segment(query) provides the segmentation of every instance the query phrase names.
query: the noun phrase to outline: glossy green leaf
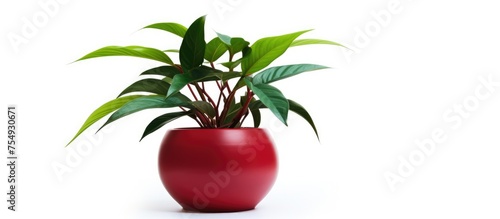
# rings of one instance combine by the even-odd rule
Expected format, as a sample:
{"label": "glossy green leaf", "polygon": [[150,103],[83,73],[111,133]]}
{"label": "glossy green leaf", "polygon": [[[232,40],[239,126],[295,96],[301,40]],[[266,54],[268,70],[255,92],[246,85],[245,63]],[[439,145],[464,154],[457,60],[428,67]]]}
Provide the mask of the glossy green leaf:
{"label": "glossy green leaf", "polygon": [[173,79],[170,87],[167,94],[167,97],[174,94],[178,92],[187,85],[191,83],[203,81],[223,80],[224,81],[228,80],[232,78],[238,77],[242,76],[240,72],[221,72],[205,66],[197,68],[188,73],[180,74],[176,75]]}
{"label": "glossy green leaf", "polygon": [[234,38],[232,38],[228,36],[223,34],[217,33],[218,34],[218,38],[226,45],[231,55],[233,55],[237,53],[243,51],[247,46],[248,48],[249,43],[242,38],[238,37]]}
{"label": "glossy green leaf", "polygon": [[203,75],[198,75],[191,73],[186,73],[184,74],[180,74],[175,76],[172,81],[171,85],[167,93],[167,97],[168,97],[175,94],[179,92],[187,85],[202,79],[202,78],[207,76]]}
{"label": "glossy green leaf", "polygon": [[203,101],[195,101],[191,103],[197,110],[205,114],[211,118],[213,118],[216,116],[216,112],[212,105],[210,103]]}
{"label": "glossy green leaf", "polygon": [[246,84],[255,94],[266,107],[268,107],[275,116],[287,126],[287,118],[289,109],[289,105],[288,101],[281,92],[281,91],[274,87],[270,85],[266,84],[254,84],[247,78],[244,79]]}
{"label": "glossy green leaf", "polygon": [[254,123],[254,127],[257,128],[260,126],[261,120],[261,114],[259,109],[250,109],[250,113],[251,112]]}
{"label": "glossy green leaf", "polygon": [[[288,100],[289,104],[289,110],[296,113],[307,121],[313,129],[319,141],[319,136],[315,125],[314,122],[309,114],[305,108],[296,102],[292,100]],[[262,108],[267,108],[260,100],[256,100],[258,101],[253,102],[249,105],[249,109],[251,110],[253,117],[254,115],[254,123],[255,121],[255,117],[256,117],[258,122],[255,127],[258,127],[258,124],[260,124],[260,113],[259,109]],[[253,113],[255,112],[256,114]]]}
{"label": "glossy green leaf", "polygon": [[187,72],[195,68],[200,66],[203,62],[205,53],[206,43],[204,38],[205,36],[204,32],[205,16],[202,16],[195,21],[188,29],[185,35],[181,45],[180,52],[179,51],[181,65],[184,71]]}
{"label": "glossy green leaf", "polygon": [[187,115],[192,115],[192,111],[188,111],[184,112],[180,112],[168,113],[160,116],[151,121],[146,128],[141,138],[141,141],[147,136],[152,133],[156,131],[165,125],[177,119]]}
{"label": "glossy green leaf", "polygon": [[331,41],[319,39],[300,39],[296,40],[289,46],[292,47],[306,45],[312,45],[316,44],[331,45],[340,46],[346,48],[348,48],[338,43]]}
{"label": "glossy green leaf", "polygon": [[290,106],[290,110],[296,113],[307,121],[313,129],[319,141],[319,136],[315,125],[310,115],[305,108],[296,102],[291,100],[288,100]]}
{"label": "glossy green leaf", "polygon": [[232,38],[231,41],[231,45],[227,47],[229,47],[230,54],[234,54],[233,55],[239,52],[243,51],[243,49],[249,46],[249,42],[246,41],[242,38]]}
{"label": "glossy green leaf", "polygon": [[248,57],[251,53],[252,50],[251,47],[245,47],[242,52],[243,56],[242,59]]}
{"label": "glossy green leaf", "polygon": [[140,80],[134,83],[121,92],[119,96],[118,97],[122,96],[122,95],[134,92],[147,92],[151,93],[165,96],[167,93],[170,86],[168,83],[162,80],[147,78],[149,79],[146,79]]}
{"label": "glossy green leaf", "polygon": [[323,69],[328,68],[320,65],[308,64],[296,64],[294,65],[288,65],[269,68],[255,75],[252,82],[255,84],[266,84],[270,83],[290,77],[305,72]]}
{"label": "glossy green leaf", "polygon": [[252,115],[254,123],[254,127],[257,128],[260,126],[261,120],[261,114],[259,108],[267,108],[262,103],[260,100],[255,100],[257,101],[252,101],[249,106],[249,109]]}
{"label": "glossy green leaf", "polygon": [[148,70],[140,74],[143,75],[158,75],[167,77],[172,78],[176,75],[181,73],[178,68],[177,68],[173,66],[159,66],[161,67],[156,67]]}
{"label": "glossy green leaf", "polygon": [[[167,82],[169,85],[170,87],[170,83],[171,84],[173,79],[169,77],[165,77],[161,80]],[[168,94],[168,89],[167,92]]]}
{"label": "glossy green leaf", "polygon": [[203,66],[200,66],[190,71],[193,72],[201,74],[218,73],[221,73],[222,71],[205,65],[201,65]]}
{"label": "glossy green leaf", "polygon": [[144,96],[133,100],[129,102],[123,106],[110,116],[110,117],[106,122],[100,129],[113,122],[119,119],[129,115],[143,110],[157,108],[169,108],[181,106],[191,108],[192,106],[189,99],[183,95],[179,94],[170,97],[165,99],[165,96],[159,95]]}
{"label": "glossy green leaf", "polygon": [[229,46],[231,45],[231,40],[232,38],[226,35],[219,33],[216,32],[216,35],[217,33],[219,39],[224,43]]}
{"label": "glossy green leaf", "polygon": [[128,46],[124,47],[118,46],[107,46],[92,52],[77,60],[78,61],[93,58],[111,56],[127,56],[144,58],[159,61],[167,64],[174,65],[173,61],[163,52],[157,49],[139,46]]}
{"label": "glossy green leaf", "polygon": [[242,70],[245,75],[249,75],[253,73],[257,72],[265,68],[286,51],[294,40],[298,37],[309,30],[278,36],[264,38],[257,41],[251,46],[251,52],[247,57],[243,59],[242,66]]}
{"label": "glossy green leaf", "polygon": [[178,53],[181,52],[177,49],[167,49],[169,50],[164,50],[164,52]]}
{"label": "glossy green leaf", "polygon": [[217,37],[213,39],[207,44],[204,57],[208,62],[213,62],[220,58],[224,53],[228,50],[226,45]]}
{"label": "glossy green leaf", "polygon": [[231,122],[233,122],[232,121],[240,110],[242,109],[242,105],[240,104],[236,104],[233,98],[230,105],[228,112],[225,119],[224,118],[223,124],[227,124]]}
{"label": "glossy green leaf", "polygon": [[138,98],[143,97],[143,95],[137,95],[133,96],[127,96],[115,99],[108,102],[104,104],[98,108],[90,115],[76,134],[66,146],[73,142],[76,138],[88,128],[95,123],[107,115],[111,113],[120,108],[127,103]]}
{"label": "glossy green leaf", "polygon": [[214,75],[221,80],[225,82],[225,81],[235,78],[241,77],[242,75],[242,73],[240,72],[223,72],[221,73],[215,73]]}
{"label": "glossy green leaf", "polygon": [[242,61],[242,59],[240,59],[232,62],[228,62],[220,63],[222,65],[230,69],[233,69],[240,65]]}
{"label": "glossy green leaf", "polygon": [[181,37],[181,38],[185,36],[187,29],[186,27],[180,24],[176,23],[154,23],[156,24],[152,24],[145,27],[143,28],[150,28],[163,30],[174,34]]}

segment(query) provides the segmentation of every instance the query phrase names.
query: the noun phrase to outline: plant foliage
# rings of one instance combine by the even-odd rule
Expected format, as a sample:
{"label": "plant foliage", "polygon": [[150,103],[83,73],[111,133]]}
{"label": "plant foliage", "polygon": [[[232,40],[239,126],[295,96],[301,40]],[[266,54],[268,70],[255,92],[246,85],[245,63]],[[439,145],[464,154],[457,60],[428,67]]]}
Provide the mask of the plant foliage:
{"label": "plant foliage", "polygon": [[[300,31],[283,35],[263,38],[252,44],[240,37],[232,37],[219,33],[211,40],[205,42],[205,15],[196,20],[187,28],[181,24],[173,23],[157,23],[144,27],[165,31],[183,38],[179,49],[163,50],[140,46],[110,46],[99,49],[84,56],[76,61],[93,58],[111,56],[129,56],[149,59],[162,62],[163,65],[142,72],[140,77],[146,77],[139,80],[127,87],[114,99],[102,105],[92,113],[69,143],[68,145],[90,126],[108,115],[111,115],[103,126],[129,115],[143,110],[155,108],[176,108],[181,110],[176,112],[168,112],[154,119],[145,129],[141,139],[159,129],[173,120],[186,116],[194,120],[202,128],[240,128],[248,115],[252,115],[254,127],[258,127],[261,122],[260,109],[268,109],[282,122],[287,125],[288,111],[296,113],[307,121],[318,136],[315,124],[306,109],[295,101],[287,99],[283,93],[271,83],[306,72],[324,69],[328,67],[312,64],[295,64],[269,67],[274,61],[285,53],[291,47],[317,44],[343,46],[339,43],[320,39],[297,39],[302,35],[311,30]],[[179,54],[179,63],[175,63],[166,53]],[[217,92],[208,93],[210,85],[216,86]],[[237,92],[244,94],[237,99]],[[226,55],[227,60],[218,61]],[[159,76],[164,77],[159,79],[153,76]],[[182,91],[187,91],[185,96]],[[218,70],[216,66],[223,68]]]}

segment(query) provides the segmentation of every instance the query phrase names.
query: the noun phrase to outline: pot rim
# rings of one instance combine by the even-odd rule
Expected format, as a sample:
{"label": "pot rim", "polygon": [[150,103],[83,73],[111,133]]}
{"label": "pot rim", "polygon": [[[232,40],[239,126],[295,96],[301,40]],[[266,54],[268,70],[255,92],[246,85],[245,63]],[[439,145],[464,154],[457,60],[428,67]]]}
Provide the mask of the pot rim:
{"label": "pot rim", "polygon": [[246,127],[234,128],[211,128],[193,127],[183,127],[181,128],[175,128],[169,129],[170,131],[175,130],[180,130],[178,131],[187,130],[200,130],[213,131],[217,131],[238,130],[267,130],[263,128]]}

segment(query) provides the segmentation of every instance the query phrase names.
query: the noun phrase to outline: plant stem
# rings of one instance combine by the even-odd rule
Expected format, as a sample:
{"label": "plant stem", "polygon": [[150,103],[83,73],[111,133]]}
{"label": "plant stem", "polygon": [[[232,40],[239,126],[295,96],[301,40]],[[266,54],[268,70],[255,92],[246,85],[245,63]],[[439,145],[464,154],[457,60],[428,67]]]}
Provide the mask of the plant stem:
{"label": "plant stem", "polygon": [[220,95],[222,95],[224,99],[224,101],[227,99],[225,93],[223,92],[224,88],[225,87],[222,87],[220,83],[218,82],[220,81],[216,81],[216,83],[218,87],[221,92]]}
{"label": "plant stem", "polygon": [[[209,94],[196,83],[195,85],[199,94],[201,97],[203,101],[207,102],[207,99],[205,98],[208,98],[208,102],[211,104],[214,109],[217,109],[217,107],[216,103],[213,100]],[[216,112],[216,121],[218,121],[219,117],[218,109]],[[212,124],[213,127],[215,127],[217,126]],[[211,120],[210,117],[209,119]]]}
{"label": "plant stem", "polygon": [[228,93],[231,93],[232,92],[230,87],[227,81],[226,81],[224,85],[227,89]]}
{"label": "plant stem", "polygon": [[188,83],[188,87],[192,95],[197,102],[198,100],[198,99],[194,92],[193,91],[190,85]]}
{"label": "plant stem", "polygon": [[[216,105],[215,103],[209,94],[203,89],[199,88],[199,85],[197,85],[198,88],[201,93],[200,95],[205,96],[207,97],[209,102],[210,102],[215,109]],[[203,97],[204,101],[206,101],[205,97],[204,99]]]}
{"label": "plant stem", "polygon": [[[201,128],[212,127],[214,127],[213,126],[207,117],[203,114],[197,111],[195,111],[195,114],[194,119],[198,124]],[[190,84],[187,85],[191,93],[195,100],[195,101],[199,101],[198,97],[195,94]],[[184,72],[181,66],[179,65],[174,65],[181,73],[182,75]],[[203,95],[201,94],[199,90],[198,91],[199,93],[201,98],[204,100],[205,100]],[[200,89],[198,84],[197,83],[195,84],[197,89]],[[184,111],[188,111],[182,107],[179,107]],[[203,87],[204,89],[204,85],[203,83]]]}
{"label": "plant stem", "polygon": [[[196,114],[194,117],[190,117],[192,118],[197,122],[200,127],[204,127],[203,126],[202,124],[196,116]],[[180,106],[179,107],[182,111],[187,112],[187,111],[184,107]]]}
{"label": "plant stem", "polygon": [[231,102],[234,98],[236,91],[237,91],[236,86],[243,80],[244,76],[242,76],[238,81],[235,86],[235,87],[229,95],[225,102],[224,108],[222,112],[220,117],[219,126],[221,125],[220,122],[224,120],[226,118],[230,105]]}
{"label": "plant stem", "polygon": [[198,83],[194,83],[195,87],[196,88],[198,93],[202,100],[206,102],[206,99],[201,88]]}
{"label": "plant stem", "polygon": [[249,111],[247,111],[244,116],[240,123],[242,125],[245,120],[249,114]]}
{"label": "plant stem", "polygon": [[[194,92],[193,91],[189,83],[188,86],[188,87],[192,95],[197,102],[198,100],[198,99]],[[181,66],[179,65],[174,65],[180,72],[182,75],[184,72]]]}
{"label": "plant stem", "polygon": [[208,128],[206,127],[210,128],[212,126],[211,123],[208,118],[201,113],[197,111],[196,110],[196,114],[200,119],[204,125],[203,127]]}
{"label": "plant stem", "polygon": [[252,91],[247,87],[247,99],[242,108],[235,118],[233,120],[230,127],[233,128],[236,126],[243,116],[248,112],[248,108],[253,96],[254,95]]}
{"label": "plant stem", "polygon": [[[218,110],[220,105],[221,99],[221,98],[223,95],[222,91],[220,91],[216,106],[218,112]],[[226,99],[225,94],[224,96],[224,102]]]}
{"label": "plant stem", "polygon": [[[229,93],[230,93],[232,92],[227,81],[223,84],[226,86],[226,87]],[[229,59],[229,63],[230,61],[231,63],[234,57],[234,54],[230,53]],[[234,70],[234,68],[229,68],[229,72],[233,72]]]}

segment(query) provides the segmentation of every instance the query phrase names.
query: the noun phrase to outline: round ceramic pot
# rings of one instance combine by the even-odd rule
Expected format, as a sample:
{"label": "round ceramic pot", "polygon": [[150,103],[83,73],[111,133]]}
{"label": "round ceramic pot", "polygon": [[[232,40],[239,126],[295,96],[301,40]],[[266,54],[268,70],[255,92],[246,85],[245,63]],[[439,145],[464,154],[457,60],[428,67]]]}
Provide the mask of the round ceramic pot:
{"label": "round ceramic pot", "polygon": [[263,129],[255,128],[225,129],[194,129],[175,129],[167,132],[162,142],[159,153],[159,171],[162,182],[168,192],[185,210],[205,212],[230,212],[254,209],[270,190],[276,180],[278,167],[276,151],[271,140]]}

